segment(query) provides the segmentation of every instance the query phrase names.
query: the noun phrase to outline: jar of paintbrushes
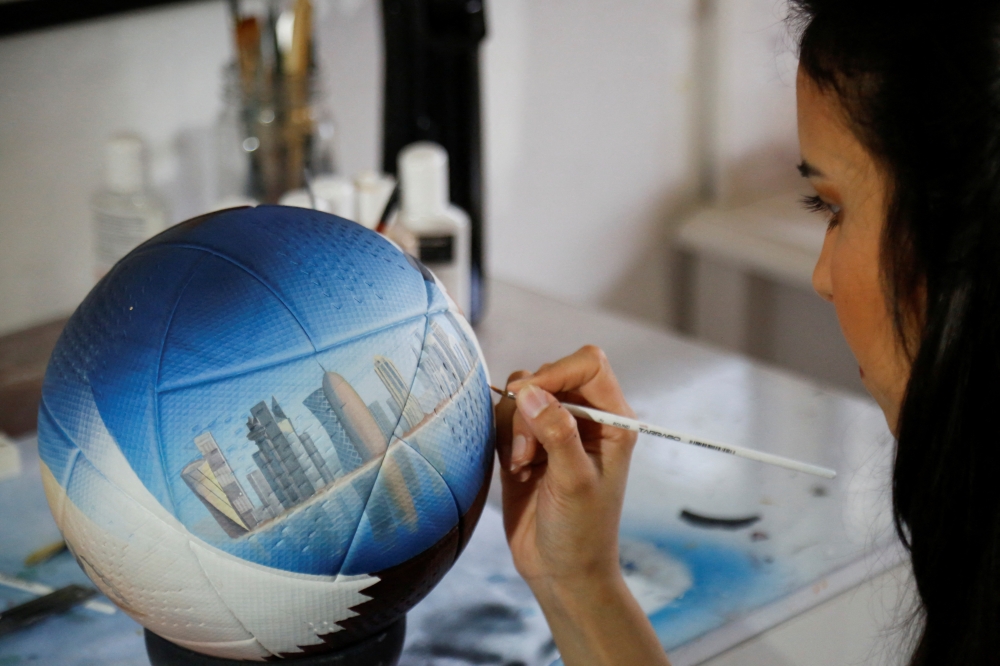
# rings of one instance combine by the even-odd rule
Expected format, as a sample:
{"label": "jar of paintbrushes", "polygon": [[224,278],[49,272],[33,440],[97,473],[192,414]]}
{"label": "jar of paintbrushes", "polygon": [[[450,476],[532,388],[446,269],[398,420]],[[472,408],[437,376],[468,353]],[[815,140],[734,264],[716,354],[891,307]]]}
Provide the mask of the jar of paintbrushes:
{"label": "jar of paintbrushes", "polygon": [[276,2],[269,4],[266,16],[241,14],[238,4],[231,2],[237,58],[224,72],[223,108],[218,124],[219,196],[232,199],[248,198],[267,203],[276,203],[284,193],[305,186],[311,174],[331,173],[334,169],[334,123],[325,103],[315,62],[312,34],[312,12],[309,0],[298,0],[286,7]]}

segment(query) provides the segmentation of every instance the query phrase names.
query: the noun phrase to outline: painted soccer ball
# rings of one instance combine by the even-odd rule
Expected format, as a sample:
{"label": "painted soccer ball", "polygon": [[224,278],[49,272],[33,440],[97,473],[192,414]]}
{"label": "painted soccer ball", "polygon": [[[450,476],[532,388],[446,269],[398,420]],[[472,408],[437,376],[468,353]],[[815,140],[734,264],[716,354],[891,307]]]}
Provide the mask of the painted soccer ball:
{"label": "painted soccer ball", "polygon": [[258,660],[329,649],[355,642],[391,624],[423,597],[448,570],[470,536],[485,500],[492,466],[493,422],[487,370],[472,330],[431,273],[380,236],[344,219],[304,209],[263,206],[218,212],[175,226],[131,252],[97,285],[70,319],[47,368],[39,419],[39,443],[46,492],[53,514],[72,552],[97,587],[146,628],[181,646],[217,657]]}

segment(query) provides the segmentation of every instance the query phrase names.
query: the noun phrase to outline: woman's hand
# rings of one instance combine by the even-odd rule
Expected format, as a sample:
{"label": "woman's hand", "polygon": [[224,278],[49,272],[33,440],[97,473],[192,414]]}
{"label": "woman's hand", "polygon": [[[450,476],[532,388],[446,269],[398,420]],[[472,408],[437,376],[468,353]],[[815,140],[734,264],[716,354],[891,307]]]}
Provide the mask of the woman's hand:
{"label": "woman's hand", "polygon": [[588,421],[577,421],[558,401],[567,401],[634,418],[603,351],[590,345],[555,363],[542,366],[534,375],[522,371],[511,375],[506,389],[517,394],[517,402],[504,398],[497,406],[498,449],[501,466],[505,529],[516,566],[539,600],[567,666],[578,664],[666,664],[666,658],[646,618],[625,585],[618,561],[618,531],[630,459],[637,438],[634,433]]}
{"label": "woman's hand", "polygon": [[498,447],[500,458],[506,531],[518,570],[529,583],[544,583],[548,580],[618,575],[618,527],[631,454],[637,437],[634,433],[586,421],[578,422],[558,401],[564,400],[627,416],[634,416],[602,351],[590,345],[565,358],[542,367],[534,376],[524,372],[512,374],[506,389],[518,395],[517,403],[504,398],[497,407]]}

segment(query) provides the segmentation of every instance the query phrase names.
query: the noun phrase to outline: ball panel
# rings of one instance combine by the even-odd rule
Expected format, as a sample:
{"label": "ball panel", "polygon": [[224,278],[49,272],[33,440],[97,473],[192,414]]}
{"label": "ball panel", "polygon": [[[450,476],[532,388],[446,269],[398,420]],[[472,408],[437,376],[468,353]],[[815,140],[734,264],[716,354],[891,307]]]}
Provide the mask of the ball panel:
{"label": "ball panel", "polygon": [[273,654],[288,655],[301,652],[302,647],[325,644],[321,636],[343,631],[338,622],[358,615],[352,608],[370,600],[364,591],[379,580],[367,575],[353,578],[297,575],[245,563],[236,558],[192,541],[191,547],[207,576],[225,604],[263,647]]}
{"label": "ball panel", "polygon": [[[320,635],[342,630],[335,622],[357,615],[351,608],[370,600],[361,592],[379,580],[368,575],[348,577],[306,576],[250,564],[193,539],[132,501],[80,457],[73,471],[68,497],[43,464],[43,478],[51,504],[64,503],[66,517],[59,525],[79,562],[96,586],[133,618],[164,638],[199,651],[228,658],[256,658],[296,652],[302,646],[324,644]],[[113,515],[100,509],[110,504],[117,509]]]}
{"label": "ball panel", "polygon": [[458,310],[457,305],[451,300],[440,281],[435,276],[433,281],[427,282],[428,300],[428,312],[441,312],[451,310]]}
{"label": "ball panel", "polygon": [[[173,517],[152,495],[131,467],[105,426],[89,387],[75,382],[62,384],[62,390],[43,396],[39,412],[39,455],[49,466],[50,471],[63,487],[67,486],[72,463],[77,455],[82,456],[107,479],[113,479],[116,486],[155,515],[172,523],[176,522]],[[56,403],[56,409],[50,408],[50,402]]]}
{"label": "ball panel", "polygon": [[164,329],[187,278],[204,254],[187,250],[166,252],[153,249],[141,255],[131,255],[119,262],[85,300],[70,319],[51,358],[43,388],[43,396],[53,413],[70,416],[77,411],[73,403],[80,395],[79,386],[87,386],[108,429],[132,468],[156,499],[165,506],[172,507],[172,502],[159,460],[155,416],[152,408],[156,374]]}
{"label": "ball panel", "polygon": [[350,550],[341,570],[348,575],[384,570],[399,564],[417,555],[432,546],[457,525],[459,517],[452,494],[439,474],[416,452],[403,442],[396,440],[390,445]]}
{"label": "ball panel", "polygon": [[483,472],[493,455],[493,448],[482,443],[492,443],[493,421],[492,403],[484,363],[477,348],[470,345],[458,323],[458,317],[449,312],[429,316],[428,331],[411,400],[433,405],[430,417],[420,422],[419,426],[404,432],[401,426],[395,434],[416,449],[441,475],[455,496],[460,513],[467,512],[481,486]]}
{"label": "ball panel", "polygon": [[252,209],[226,212],[204,218],[196,225],[168,230],[150,242],[195,246],[213,251],[240,265],[271,287],[303,326],[316,349],[323,349],[365,333],[426,312],[427,298],[423,277],[390,242],[357,224],[322,212],[276,206],[259,206]]}
{"label": "ball panel", "polygon": [[488,496],[493,475],[494,459],[492,454],[484,471],[480,488],[469,509],[460,519],[459,528],[459,543],[457,549],[456,560],[461,555],[472,536],[474,530],[479,521]]}
{"label": "ball panel", "polygon": [[346,631],[324,637],[334,648],[383,629],[422,600],[447,572],[468,541],[484,507],[488,493],[492,469],[491,464],[482,479],[481,488],[469,511],[460,517],[458,525],[450,530],[443,538],[429,548],[403,563],[372,574],[380,580],[363,592],[372,599],[354,608],[358,615],[340,622]]}
{"label": "ball panel", "polygon": [[71,474],[68,492],[62,488],[43,464],[43,482],[50,505],[64,507],[57,523],[78,562],[97,587],[136,621],[166,637],[200,641],[237,641],[251,638],[214,592],[187,544],[189,537],[159,517],[155,516],[111,483],[80,455]]}
{"label": "ball panel", "polygon": [[[40,458],[47,466],[56,482],[64,487],[68,480],[69,473],[76,456],[79,455],[79,449],[70,438],[66,436],[65,431],[57,425],[50,411],[43,400],[40,405],[38,420],[38,446]],[[52,507],[54,514],[58,517],[56,507]]]}
{"label": "ball panel", "polygon": [[379,631],[396,621],[426,596],[454,564],[460,531],[456,525],[442,539],[414,557],[398,565],[374,574],[379,581],[363,591],[371,600],[354,608],[358,615],[338,623],[346,630],[324,637],[331,647],[336,649]]}
{"label": "ball panel", "polygon": [[179,299],[165,337],[159,370],[158,387],[160,391],[246,372],[310,354],[314,351],[309,339],[293,316],[268,287],[239,267],[219,257],[206,253]]}

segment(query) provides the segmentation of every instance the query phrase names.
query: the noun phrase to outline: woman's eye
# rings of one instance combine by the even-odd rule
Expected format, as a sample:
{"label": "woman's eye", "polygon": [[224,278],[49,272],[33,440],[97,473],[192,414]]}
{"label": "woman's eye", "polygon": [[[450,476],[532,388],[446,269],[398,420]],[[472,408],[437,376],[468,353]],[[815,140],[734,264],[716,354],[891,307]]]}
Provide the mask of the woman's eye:
{"label": "woman's eye", "polygon": [[828,216],[828,220],[829,228],[832,228],[839,223],[841,208],[839,205],[830,203],[824,200],[817,195],[803,197],[802,204],[806,210],[811,212],[824,213]]}

